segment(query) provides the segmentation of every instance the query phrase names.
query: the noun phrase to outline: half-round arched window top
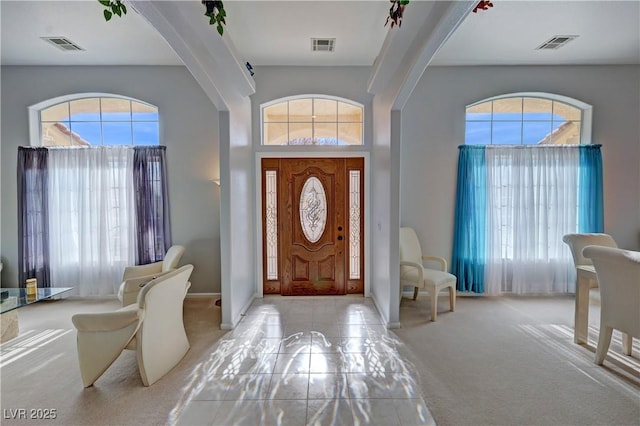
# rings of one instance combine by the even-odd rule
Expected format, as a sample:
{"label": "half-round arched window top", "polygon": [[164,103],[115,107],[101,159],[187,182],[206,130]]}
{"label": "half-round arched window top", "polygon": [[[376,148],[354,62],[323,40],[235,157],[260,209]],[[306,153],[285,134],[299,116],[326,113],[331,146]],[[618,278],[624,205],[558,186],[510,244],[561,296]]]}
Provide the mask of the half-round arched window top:
{"label": "half-round arched window top", "polygon": [[466,107],[465,134],[465,144],[474,145],[526,145],[561,144],[587,144],[591,142],[591,106],[575,99],[547,93],[512,93],[479,101]]}
{"label": "half-round arched window top", "polygon": [[145,102],[132,98],[108,94],[77,94],[51,99],[30,107],[31,145],[42,146],[79,146],[112,145],[159,145],[159,125],[158,108]]}
{"label": "half-round arched window top", "polygon": [[261,105],[261,115],[262,145],[363,145],[363,120],[364,110],[363,105],[347,99],[322,95],[305,95],[278,99],[274,101]]}

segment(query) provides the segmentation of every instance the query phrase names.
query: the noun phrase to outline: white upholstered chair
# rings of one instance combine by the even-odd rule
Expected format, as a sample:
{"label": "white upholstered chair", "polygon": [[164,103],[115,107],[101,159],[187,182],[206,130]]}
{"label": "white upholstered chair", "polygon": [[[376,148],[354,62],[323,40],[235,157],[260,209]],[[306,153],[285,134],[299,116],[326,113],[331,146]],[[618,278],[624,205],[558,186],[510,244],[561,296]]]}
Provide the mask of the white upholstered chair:
{"label": "white upholstered chair", "polygon": [[574,320],[574,343],[587,343],[588,339],[588,321],[589,299],[590,297],[589,290],[598,287],[598,279],[591,259],[583,257],[583,248],[589,245],[594,245],[610,247],[617,247],[616,243],[610,235],[602,233],[576,233],[563,235],[563,242],[569,246],[572,254],[576,271],[576,280]]}
{"label": "white upholstered chair", "polygon": [[[404,227],[400,229],[400,300],[402,297],[402,293],[405,286],[414,286],[414,301],[417,297],[420,288],[427,290],[430,296],[431,314],[431,320],[436,322],[437,316],[437,303],[438,293],[448,287],[450,300],[450,310],[455,311],[456,293],[456,276],[447,272],[447,263],[444,258],[433,256],[423,256],[421,248],[415,231],[411,228]],[[440,266],[440,270],[425,268],[423,264],[424,260],[438,263]]]}
{"label": "white upholstered chair", "polygon": [[183,301],[190,284],[188,280],[193,269],[193,265],[186,265],[178,269],[163,275],[145,285],[139,293],[137,303],[126,306],[114,312],[77,314],[72,317],[72,321],[77,330],[77,350],[81,375],[84,386],[89,387],[97,380],[118,357],[124,349],[136,350],[137,361],[143,384],[148,387],[169,372],[184,356],[190,347],[184,328],[183,317]]}
{"label": "white upholstered chair", "polygon": [[595,361],[598,365],[602,365],[610,344],[613,328],[623,332],[623,354],[631,355],[633,337],[640,338],[640,252],[600,246],[586,246],[583,251],[583,255],[593,261],[598,278],[601,296],[601,315],[599,335]]}
{"label": "white upholstered chair", "polygon": [[163,260],[149,264],[132,266],[126,267],[122,278],[123,282],[120,286],[118,293],[118,299],[122,302],[122,306],[126,306],[131,304],[136,303],[138,294],[140,290],[146,283],[163,274],[175,270],[178,266],[179,262],[185,251],[185,247],[178,245],[173,245],[168,250]]}

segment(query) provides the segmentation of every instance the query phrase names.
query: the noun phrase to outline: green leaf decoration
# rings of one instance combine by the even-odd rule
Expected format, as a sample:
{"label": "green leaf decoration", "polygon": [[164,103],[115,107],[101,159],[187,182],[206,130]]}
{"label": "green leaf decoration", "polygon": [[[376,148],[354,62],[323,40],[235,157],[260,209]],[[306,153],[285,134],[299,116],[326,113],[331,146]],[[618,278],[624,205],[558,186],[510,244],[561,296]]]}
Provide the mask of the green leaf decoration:
{"label": "green leaf decoration", "polygon": [[[209,17],[209,25],[216,25],[217,31],[222,37],[224,31],[224,25],[226,25],[226,20],[227,14],[222,1],[216,1],[200,0],[205,7],[205,16]],[[122,18],[122,15],[127,13],[127,9],[122,0],[96,0],[104,7],[103,14],[106,21],[110,21],[114,14]],[[410,3],[410,0],[390,0],[391,4],[391,8],[385,22],[385,26],[390,22],[392,27],[396,26],[401,26],[404,7]]]}

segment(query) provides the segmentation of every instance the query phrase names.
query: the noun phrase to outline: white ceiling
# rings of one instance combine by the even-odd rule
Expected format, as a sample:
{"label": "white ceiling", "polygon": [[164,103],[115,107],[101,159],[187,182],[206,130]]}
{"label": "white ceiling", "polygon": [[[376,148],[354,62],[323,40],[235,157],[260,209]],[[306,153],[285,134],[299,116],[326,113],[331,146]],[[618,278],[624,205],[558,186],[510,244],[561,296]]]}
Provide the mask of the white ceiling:
{"label": "white ceiling", "polygon": [[[616,1],[541,1],[493,0],[494,8],[475,14],[471,13],[433,59],[432,65],[625,64],[640,64],[640,0]],[[229,0],[224,3],[228,13],[226,29],[243,61],[248,61],[255,65],[372,65],[379,51],[388,30],[384,25],[389,5],[388,0],[332,1],[253,1]],[[57,1],[0,0],[1,26],[1,65],[177,65],[182,63],[164,40],[131,8],[125,17],[104,21],[101,5],[95,0]],[[65,36],[86,50],[82,52],[63,52],[41,40],[42,36]],[[534,48],[555,35],[579,35],[577,39],[557,51],[538,51]],[[336,38],[336,52],[310,52],[310,37]],[[202,8],[190,4],[183,8],[189,19],[207,19]],[[218,37],[215,27],[211,27],[212,37]],[[412,9],[409,3],[405,13],[410,14]]]}
{"label": "white ceiling", "polygon": [[[640,0],[628,1],[509,1],[493,0],[494,8],[470,14],[433,59],[432,65],[513,65],[576,64],[640,64]],[[539,45],[556,35],[578,35],[579,37],[557,50],[535,50]]]}
{"label": "white ceiling", "polygon": [[[103,8],[97,0],[65,1],[16,1],[0,0],[1,26],[1,54],[0,58],[2,65],[181,65],[182,63],[162,37],[144,21],[142,17],[129,8],[128,12],[123,18],[113,17],[110,22],[106,22],[103,16]],[[51,36],[65,36],[86,51],[70,52],[62,51],[39,38]]]}

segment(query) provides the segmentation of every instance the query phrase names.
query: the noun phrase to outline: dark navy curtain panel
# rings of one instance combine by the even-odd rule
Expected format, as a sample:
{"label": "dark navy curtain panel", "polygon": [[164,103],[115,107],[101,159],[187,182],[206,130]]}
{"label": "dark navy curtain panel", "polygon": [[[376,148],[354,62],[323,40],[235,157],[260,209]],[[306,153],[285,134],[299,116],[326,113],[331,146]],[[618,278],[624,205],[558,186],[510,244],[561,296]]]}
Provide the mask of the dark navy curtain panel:
{"label": "dark navy curtain panel", "polygon": [[36,278],[38,282],[38,287],[50,287],[49,250],[48,197],[48,152],[47,148],[18,147],[17,177],[18,209],[18,243],[19,259],[18,272],[19,286],[24,288],[26,284],[26,279]]}
{"label": "dark navy curtain panel", "polygon": [[166,252],[171,245],[171,226],[169,210],[168,190],[166,166],[166,146],[142,146],[134,148],[134,168],[133,172],[136,201],[135,205],[136,211],[136,264],[147,264],[162,260]]}

